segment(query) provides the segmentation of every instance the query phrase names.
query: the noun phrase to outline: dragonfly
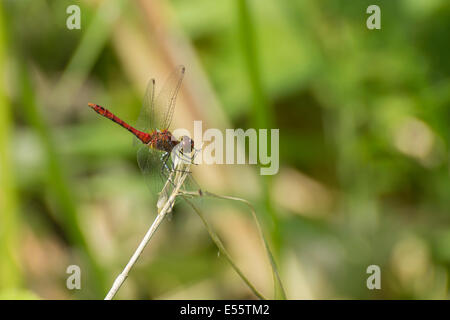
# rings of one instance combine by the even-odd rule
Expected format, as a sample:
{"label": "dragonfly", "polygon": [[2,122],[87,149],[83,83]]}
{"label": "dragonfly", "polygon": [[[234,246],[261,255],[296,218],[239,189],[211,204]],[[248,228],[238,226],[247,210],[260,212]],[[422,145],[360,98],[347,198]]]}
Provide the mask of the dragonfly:
{"label": "dragonfly", "polygon": [[[134,144],[141,144],[137,152],[137,162],[152,191],[162,192],[163,186],[167,184],[170,174],[175,170],[174,159],[180,160],[190,164],[194,164],[193,160],[196,154],[200,150],[195,149],[194,141],[189,136],[183,136],[177,139],[169,129],[174,113],[176,101],[185,72],[185,67],[180,64],[171,74],[164,84],[159,94],[155,96],[155,90],[156,84],[155,79],[151,79],[148,83],[141,112],[134,128],[107,109],[97,104],[92,103],[88,103],[89,107],[102,116],[111,120],[133,134],[135,138]],[[185,172],[190,176],[190,181],[194,181],[189,172]],[[201,193],[200,188],[197,192]]]}

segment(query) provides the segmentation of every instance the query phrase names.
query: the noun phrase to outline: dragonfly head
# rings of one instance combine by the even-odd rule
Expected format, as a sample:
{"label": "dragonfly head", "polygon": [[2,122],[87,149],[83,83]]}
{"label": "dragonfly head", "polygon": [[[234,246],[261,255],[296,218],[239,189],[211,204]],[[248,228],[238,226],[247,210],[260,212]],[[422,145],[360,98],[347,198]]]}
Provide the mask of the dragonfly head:
{"label": "dragonfly head", "polygon": [[190,137],[186,136],[182,136],[179,141],[180,141],[181,145],[182,151],[184,154],[191,154],[194,149],[194,142]]}

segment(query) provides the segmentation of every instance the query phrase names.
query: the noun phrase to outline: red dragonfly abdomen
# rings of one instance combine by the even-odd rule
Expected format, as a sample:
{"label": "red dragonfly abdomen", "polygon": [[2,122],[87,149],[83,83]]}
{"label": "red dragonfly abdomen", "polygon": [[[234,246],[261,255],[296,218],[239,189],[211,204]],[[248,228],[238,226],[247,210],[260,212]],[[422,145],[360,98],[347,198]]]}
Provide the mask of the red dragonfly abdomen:
{"label": "red dragonfly abdomen", "polygon": [[141,141],[145,144],[148,144],[152,138],[150,134],[140,131],[134,128],[116,116],[111,112],[105,108],[96,104],[90,103],[88,103],[89,107],[90,107],[99,114],[113,121],[126,129],[132,133]]}

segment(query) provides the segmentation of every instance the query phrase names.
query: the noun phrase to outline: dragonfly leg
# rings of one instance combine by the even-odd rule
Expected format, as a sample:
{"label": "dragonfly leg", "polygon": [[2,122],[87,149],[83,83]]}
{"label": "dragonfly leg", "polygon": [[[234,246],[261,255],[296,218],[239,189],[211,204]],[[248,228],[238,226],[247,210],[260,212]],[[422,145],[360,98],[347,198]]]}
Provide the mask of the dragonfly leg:
{"label": "dragonfly leg", "polygon": [[[164,152],[161,157],[161,161],[163,162],[163,167],[162,165],[161,172],[162,174],[166,179],[167,180],[174,185],[173,181],[170,178],[169,174],[167,174],[165,170],[167,170],[167,172],[174,172],[191,173],[190,171],[175,169],[172,162],[168,163],[170,154],[168,152]],[[169,167],[170,165],[170,169]]]}
{"label": "dragonfly leg", "polygon": [[187,173],[189,174],[193,172],[186,170],[182,170],[173,168],[173,165],[172,168],[169,168],[167,164],[160,170],[164,171],[164,169],[168,171],[169,172],[176,172]]}
{"label": "dragonfly leg", "polygon": [[190,174],[193,172],[186,170],[172,169],[172,172],[178,172]]}
{"label": "dragonfly leg", "polygon": [[[171,167],[170,171],[175,172],[191,173],[192,173],[191,171],[183,170],[176,169],[173,167],[173,163],[172,165],[172,169]],[[183,158],[179,157],[182,161],[184,161],[187,159],[181,159]]]}
{"label": "dragonfly leg", "polygon": [[165,180],[170,182],[172,185],[173,186],[175,187],[175,184],[174,183],[167,172],[163,169],[165,168],[162,168],[160,173],[164,178]]}
{"label": "dragonfly leg", "polygon": [[[165,173],[165,170],[167,170],[167,172],[171,172],[173,171],[173,165],[170,164],[168,164],[169,156],[170,155],[168,152],[164,152],[161,156],[161,160],[163,164],[162,168],[161,166],[161,171],[164,176],[167,179],[165,180],[170,180],[170,179],[169,175]],[[171,165],[172,167],[172,168],[169,168],[169,165]],[[170,182],[172,182],[171,180]]]}
{"label": "dragonfly leg", "polygon": [[163,163],[163,168],[164,168],[170,172],[174,168],[169,168],[168,162],[169,158],[169,154],[170,155],[168,152],[164,152],[161,156],[161,160]]}
{"label": "dragonfly leg", "polygon": [[195,154],[191,156],[184,154],[181,149],[180,151],[173,151],[176,157],[181,160],[187,163],[193,164],[196,165],[198,165],[194,163]]}

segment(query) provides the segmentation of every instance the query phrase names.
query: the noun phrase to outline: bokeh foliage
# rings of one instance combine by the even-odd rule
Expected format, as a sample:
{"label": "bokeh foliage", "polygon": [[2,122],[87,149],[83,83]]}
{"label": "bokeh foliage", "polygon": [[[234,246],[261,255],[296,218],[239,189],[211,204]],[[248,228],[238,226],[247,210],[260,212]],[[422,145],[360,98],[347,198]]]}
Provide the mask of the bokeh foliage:
{"label": "bokeh foliage", "polygon": [[[277,260],[289,299],[342,298],[448,298],[450,263],[450,182],[449,175],[450,73],[448,32],[450,28],[450,2],[443,0],[362,1],[266,0],[79,1],[3,0],[0,5],[0,248],[0,298],[101,298],[124,265],[153,219],[152,197],[140,175],[128,132],[99,117],[87,108],[87,101],[103,104],[131,123],[138,116],[146,80],[151,77],[162,78],[172,64],[186,64],[185,98],[178,102],[176,124],[184,124],[180,118],[193,114],[221,128],[280,128],[280,172],[272,177],[261,177],[256,166],[216,166],[205,174],[198,167],[199,183],[211,191],[243,197],[254,203]],[[195,214],[180,201],[170,221],[166,221],[121,290],[118,298],[254,298],[220,256]],[[270,296],[272,287],[268,264],[262,253],[251,218],[244,206],[205,198],[202,205],[230,251],[254,283]],[[65,286],[67,265],[76,264],[82,266],[82,291],[68,291]],[[370,291],[366,286],[366,268],[373,263],[382,269],[382,289]],[[73,3],[81,6],[81,30],[66,29],[67,7]],[[367,7],[377,3],[381,9],[381,30],[366,29]]]}

